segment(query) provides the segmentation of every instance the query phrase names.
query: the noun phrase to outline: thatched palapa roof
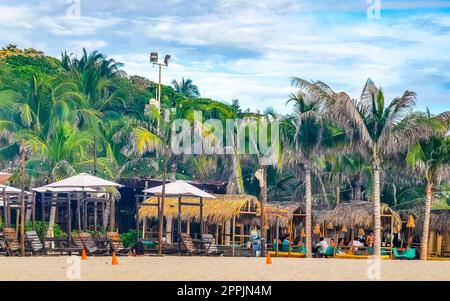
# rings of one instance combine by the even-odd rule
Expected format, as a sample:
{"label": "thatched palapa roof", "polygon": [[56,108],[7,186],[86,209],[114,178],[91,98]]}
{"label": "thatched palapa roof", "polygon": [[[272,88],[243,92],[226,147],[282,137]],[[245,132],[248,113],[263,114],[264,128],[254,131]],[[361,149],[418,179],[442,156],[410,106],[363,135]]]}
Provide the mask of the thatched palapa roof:
{"label": "thatched palapa roof", "polygon": [[[433,210],[431,211],[430,220],[430,231],[432,231],[438,233],[446,233],[450,232],[450,210]],[[416,230],[419,234],[420,233],[422,232],[423,220],[423,214],[421,211],[421,213],[417,219],[417,225]]]}
{"label": "thatched palapa roof", "polygon": [[[214,195],[216,199],[203,199],[203,219],[211,223],[221,223],[230,220],[234,217],[238,217],[243,212],[256,212],[259,216],[261,208],[259,200],[255,196],[247,195]],[[178,215],[178,197],[165,197],[164,216],[168,216],[176,218]],[[181,214],[182,220],[193,219],[199,222],[200,216],[200,210],[198,206],[182,206]],[[153,206],[142,206],[139,211],[139,218],[141,221],[144,217],[151,218],[157,218],[157,207]],[[196,197],[182,197],[182,203],[198,203],[201,201]],[[143,203],[157,203],[157,197],[150,197]]]}
{"label": "thatched palapa roof", "polygon": [[[353,202],[339,204],[334,209],[324,213],[321,217],[321,222],[330,223],[335,227],[354,227],[371,228],[373,227],[374,213],[373,203],[371,202],[351,201]],[[388,206],[387,204],[381,203],[381,215],[392,215],[394,226],[399,230],[401,230],[402,224],[400,215]]]}

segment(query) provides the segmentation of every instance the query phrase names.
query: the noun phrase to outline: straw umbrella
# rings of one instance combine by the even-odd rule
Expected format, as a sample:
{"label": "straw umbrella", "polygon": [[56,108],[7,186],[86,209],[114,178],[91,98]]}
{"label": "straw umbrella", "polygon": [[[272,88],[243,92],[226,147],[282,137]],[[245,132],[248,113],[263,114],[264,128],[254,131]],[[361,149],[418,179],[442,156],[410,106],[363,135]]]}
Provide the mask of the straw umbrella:
{"label": "straw umbrella", "polygon": [[[180,242],[181,222],[181,206],[183,205],[181,201],[182,196],[194,196],[200,198],[200,202],[198,205],[200,208],[200,231],[203,235],[203,198],[210,198],[214,199],[214,196],[186,182],[187,181],[178,180],[167,184],[163,185],[144,190],[142,192],[160,196],[163,194],[166,196],[178,196],[178,248],[181,248]],[[159,247],[159,254],[162,255],[163,244],[160,236]],[[189,205],[195,205],[190,203],[189,203]],[[160,224],[161,226],[161,219]]]}

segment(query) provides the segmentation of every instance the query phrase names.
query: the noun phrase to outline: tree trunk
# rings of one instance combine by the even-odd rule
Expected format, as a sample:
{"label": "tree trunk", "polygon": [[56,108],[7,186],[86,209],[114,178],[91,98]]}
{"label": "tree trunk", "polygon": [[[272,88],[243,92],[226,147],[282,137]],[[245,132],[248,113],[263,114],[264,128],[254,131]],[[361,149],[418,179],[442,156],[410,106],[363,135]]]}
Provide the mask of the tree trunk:
{"label": "tree trunk", "polygon": [[305,177],[306,199],[306,226],[305,224],[306,232],[306,257],[308,258],[312,258],[312,237],[311,233],[312,227],[312,197],[311,176],[311,172],[309,168],[307,168],[305,173]]}
{"label": "tree trunk", "polygon": [[431,211],[431,207],[433,195],[433,188],[431,183],[428,183],[426,189],[426,199],[424,211],[424,215],[423,228],[422,236],[420,244],[420,260],[427,260],[428,249],[429,229]]}
{"label": "tree trunk", "polygon": [[335,203],[336,206],[339,205],[340,201],[340,186],[336,186],[335,193],[336,194],[335,197],[336,200]]}
{"label": "tree trunk", "polygon": [[48,227],[46,235],[48,237],[50,237],[54,227],[56,216],[56,203],[55,198],[58,196],[54,193],[52,193],[52,199],[50,212],[49,216],[49,220]]}
{"label": "tree trunk", "polygon": [[262,171],[261,192],[261,213],[260,217],[261,231],[261,252],[263,256],[265,252],[264,248],[266,240],[265,219],[264,211],[264,207],[267,202],[267,171],[265,166],[261,166],[260,169]]}
{"label": "tree trunk", "polygon": [[396,208],[398,203],[397,196],[397,188],[395,184],[396,183],[392,183],[392,190],[393,188],[392,194],[393,192],[394,207]]}
{"label": "tree trunk", "polygon": [[381,255],[381,215],[380,192],[380,160],[376,157],[373,163],[374,173],[374,194],[373,198],[374,204],[374,243],[374,251],[373,255],[379,259]]}
{"label": "tree trunk", "polygon": [[356,177],[355,183],[354,194],[354,200],[357,201],[361,201],[362,199],[362,175],[360,174],[359,173]]}

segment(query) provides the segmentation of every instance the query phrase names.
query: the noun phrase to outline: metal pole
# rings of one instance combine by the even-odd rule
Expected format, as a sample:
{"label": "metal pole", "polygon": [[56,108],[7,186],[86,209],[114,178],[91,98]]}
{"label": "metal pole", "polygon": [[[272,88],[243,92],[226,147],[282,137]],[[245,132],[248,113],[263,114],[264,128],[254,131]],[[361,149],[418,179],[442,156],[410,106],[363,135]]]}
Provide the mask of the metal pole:
{"label": "metal pole", "polygon": [[162,83],[161,85],[162,77],[162,64],[158,64],[159,68],[159,75],[158,92],[158,111],[157,128],[157,132],[159,135],[160,131],[160,120],[159,115],[160,117],[161,103],[161,89]]}

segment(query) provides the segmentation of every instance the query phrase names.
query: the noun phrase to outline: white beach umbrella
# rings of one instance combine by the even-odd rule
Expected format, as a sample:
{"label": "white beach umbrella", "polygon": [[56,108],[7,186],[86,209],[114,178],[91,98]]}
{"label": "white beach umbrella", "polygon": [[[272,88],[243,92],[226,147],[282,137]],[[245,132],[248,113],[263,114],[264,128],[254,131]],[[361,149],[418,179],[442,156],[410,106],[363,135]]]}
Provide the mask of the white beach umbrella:
{"label": "white beach umbrella", "polygon": [[[21,193],[21,190],[17,188],[5,185],[0,184],[0,196],[4,191],[8,194],[16,194]],[[26,191],[25,191],[26,194],[30,193]]]}
{"label": "white beach umbrella", "polygon": [[96,190],[92,188],[86,187],[87,188],[77,187],[70,187],[66,188],[64,187],[60,187],[54,188],[56,187],[41,186],[43,187],[34,188],[33,191],[40,192],[40,193],[51,192],[95,192]]}
{"label": "white beach umbrella", "polygon": [[122,185],[94,176],[84,173],[82,173],[75,176],[53,183],[46,185],[47,187],[58,188],[78,188],[85,189],[82,191],[86,191],[86,188],[101,187],[124,187]]}
{"label": "white beach umbrella", "polygon": [[[178,180],[173,182],[165,184],[165,195],[175,196],[180,195],[184,195],[195,196],[205,198],[215,198],[214,196],[186,182],[187,181]],[[145,193],[148,193],[158,195],[162,194],[162,185],[148,189],[142,191]]]}
{"label": "white beach umbrella", "polygon": [[2,184],[6,182],[9,178],[11,175],[10,173],[0,172],[0,184]]}

